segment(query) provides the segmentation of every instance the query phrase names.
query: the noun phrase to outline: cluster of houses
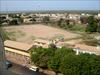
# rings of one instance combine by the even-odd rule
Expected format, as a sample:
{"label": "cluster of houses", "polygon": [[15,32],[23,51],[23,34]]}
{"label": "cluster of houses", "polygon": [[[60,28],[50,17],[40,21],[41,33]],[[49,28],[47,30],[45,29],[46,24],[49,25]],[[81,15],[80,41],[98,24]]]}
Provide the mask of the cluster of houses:
{"label": "cluster of houses", "polygon": [[[23,24],[21,23],[26,24],[31,24],[35,22],[35,23],[39,23],[43,22],[43,18],[45,17],[49,17],[49,20],[52,21],[57,21],[61,19],[61,18],[66,20],[70,20],[72,22],[76,22],[74,23],[80,24],[81,23],[80,18],[83,17],[87,17],[92,15],[94,14],[85,14],[87,13],[76,14],[72,13],[74,14],[68,13],[70,14],[66,13],[50,13],[46,14],[38,13],[32,13],[34,14],[30,13],[31,14],[24,13],[21,13],[17,14],[0,14],[0,18],[2,21],[2,25],[9,25],[11,21],[15,20],[17,23],[18,24]],[[96,18],[100,18],[100,13],[97,14],[93,16]]]}
{"label": "cluster of houses", "polygon": [[[36,39],[33,44],[28,44],[20,42],[13,41],[9,40],[6,40],[4,43],[5,48],[6,58],[9,59],[9,60],[14,62],[15,63],[25,66],[27,66],[31,64],[30,54],[29,53],[31,49],[35,47],[39,47],[48,48],[51,43],[54,43],[57,48],[59,48],[63,47],[64,43],[64,41],[60,40],[50,41],[48,40]],[[76,44],[72,47],[73,49],[76,53],[77,56],[79,53],[86,53],[100,55],[100,47],[89,46],[82,44]]]}

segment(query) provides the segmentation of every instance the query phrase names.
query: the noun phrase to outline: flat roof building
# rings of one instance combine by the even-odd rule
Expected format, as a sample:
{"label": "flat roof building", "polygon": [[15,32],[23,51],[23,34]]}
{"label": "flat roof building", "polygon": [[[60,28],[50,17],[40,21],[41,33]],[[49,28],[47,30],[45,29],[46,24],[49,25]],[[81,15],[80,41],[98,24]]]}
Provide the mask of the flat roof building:
{"label": "flat roof building", "polygon": [[33,46],[34,45],[31,45],[24,43],[14,41],[8,40],[7,39],[4,43],[5,47],[7,47],[17,49],[24,51],[26,51],[30,50]]}
{"label": "flat roof building", "polygon": [[30,56],[29,51],[32,47],[33,49],[33,45],[31,45],[24,43],[14,41],[8,40],[7,39],[4,43],[5,49],[5,53],[7,60],[9,60],[15,63],[22,65],[26,65],[30,64]]}

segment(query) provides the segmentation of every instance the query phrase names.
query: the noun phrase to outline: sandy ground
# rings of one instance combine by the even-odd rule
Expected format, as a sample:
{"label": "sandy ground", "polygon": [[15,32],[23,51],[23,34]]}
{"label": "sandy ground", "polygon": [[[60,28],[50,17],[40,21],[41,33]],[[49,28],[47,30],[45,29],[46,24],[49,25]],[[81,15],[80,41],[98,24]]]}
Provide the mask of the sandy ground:
{"label": "sandy ground", "polygon": [[53,38],[62,36],[63,37],[66,39],[75,38],[79,36],[78,34],[72,33],[71,32],[56,28],[52,27],[39,24],[34,24],[36,25],[27,25],[15,26],[3,27],[7,30],[5,31],[12,32],[17,32],[15,34],[16,36],[18,31],[19,35],[20,33],[24,33],[25,34],[21,36],[21,34],[20,37],[16,37],[17,41],[25,42],[30,43],[32,43],[33,39],[36,38],[49,39],[53,39]]}

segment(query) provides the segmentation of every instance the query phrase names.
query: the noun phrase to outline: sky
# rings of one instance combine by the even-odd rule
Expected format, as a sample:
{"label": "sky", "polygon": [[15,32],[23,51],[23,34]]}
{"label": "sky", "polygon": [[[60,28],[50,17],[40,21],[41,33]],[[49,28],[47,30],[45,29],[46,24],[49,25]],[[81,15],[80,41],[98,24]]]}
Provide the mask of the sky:
{"label": "sky", "polygon": [[27,11],[34,10],[32,11],[45,10],[100,10],[100,0],[0,0],[0,11]]}

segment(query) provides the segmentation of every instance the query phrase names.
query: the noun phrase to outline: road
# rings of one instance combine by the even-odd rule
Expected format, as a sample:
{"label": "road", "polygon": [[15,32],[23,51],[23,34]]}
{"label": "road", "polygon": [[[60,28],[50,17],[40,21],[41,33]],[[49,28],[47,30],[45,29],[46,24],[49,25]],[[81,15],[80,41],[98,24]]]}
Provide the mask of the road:
{"label": "road", "polygon": [[10,68],[8,70],[13,72],[19,75],[47,75],[39,72],[36,72],[32,71],[25,67],[21,66],[17,64],[14,64],[13,62],[13,66]]}

